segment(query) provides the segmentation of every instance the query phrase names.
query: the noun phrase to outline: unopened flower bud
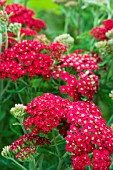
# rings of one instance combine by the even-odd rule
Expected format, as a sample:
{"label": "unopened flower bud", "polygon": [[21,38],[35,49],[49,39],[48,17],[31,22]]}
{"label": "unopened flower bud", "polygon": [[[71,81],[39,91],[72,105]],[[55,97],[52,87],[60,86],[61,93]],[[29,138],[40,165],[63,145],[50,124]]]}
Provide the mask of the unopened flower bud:
{"label": "unopened flower bud", "polygon": [[25,111],[26,106],[25,106],[22,104],[15,104],[15,107],[11,108],[10,113],[16,118],[22,118],[25,114],[24,109]]}
{"label": "unopened flower bud", "polygon": [[110,55],[108,54],[112,53],[112,49],[110,44],[111,43],[106,40],[105,40],[103,41],[102,41],[95,43],[95,45],[98,49],[101,54],[104,55]]}
{"label": "unopened flower bud", "polygon": [[2,151],[1,154],[3,157],[10,158],[11,156],[10,150],[10,146],[5,146]]}
{"label": "unopened flower bud", "polygon": [[16,23],[11,23],[8,28],[8,31],[16,35],[18,35],[20,33],[21,25],[22,24]]}
{"label": "unopened flower bud", "polygon": [[57,36],[54,40],[54,42],[59,42],[66,45],[66,46],[71,47],[74,43],[74,38],[72,37],[68,34],[64,34]]}
{"label": "unopened flower bud", "polygon": [[112,29],[107,32],[106,33],[106,37],[111,38],[113,38],[113,29]]}
{"label": "unopened flower bud", "polygon": [[113,101],[113,89],[109,95],[109,98],[110,96]]}
{"label": "unopened flower bud", "polygon": [[8,19],[7,13],[4,11],[0,10],[0,23],[7,23]]}
{"label": "unopened flower bud", "polygon": [[5,34],[7,29],[8,21],[7,13],[3,11],[0,11],[0,32],[1,34]]}

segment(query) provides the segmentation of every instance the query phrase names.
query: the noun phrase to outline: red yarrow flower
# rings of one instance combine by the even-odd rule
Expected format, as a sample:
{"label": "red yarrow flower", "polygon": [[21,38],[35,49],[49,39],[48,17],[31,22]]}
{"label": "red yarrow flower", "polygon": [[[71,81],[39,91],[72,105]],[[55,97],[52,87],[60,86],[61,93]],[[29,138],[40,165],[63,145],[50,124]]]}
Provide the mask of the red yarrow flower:
{"label": "red yarrow flower", "polygon": [[111,159],[108,151],[104,149],[103,150],[95,149],[93,152],[93,159],[92,157],[93,165],[93,170],[101,169],[102,170],[109,170],[110,168],[111,163]]}
{"label": "red yarrow flower", "polygon": [[106,35],[107,29],[103,27],[102,27],[97,26],[93,28],[90,32],[90,34],[94,36],[94,38],[98,40],[102,40],[102,41],[107,39]]}
{"label": "red yarrow flower", "polygon": [[46,25],[44,21],[40,19],[36,19],[32,17],[36,14],[35,13],[34,11],[29,9],[25,7],[20,5],[21,4],[10,4],[12,5],[7,5],[5,11],[6,9],[7,14],[13,13],[11,17],[9,19],[11,23],[15,22],[20,23],[23,25],[28,27],[37,31],[40,31],[42,29],[46,29]]}
{"label": "red yarrow flower", "polygon": [[81,156],[74,156],[70,157],[72,158],[72,167],[73,165],[74,170],[85,170],[85,167],[90,165],[91,163],[90,158],[88,154],[85,154]]}
{"label": "red yarrow flower", "polygon": [[41,138],[40,136],[36,136],[31,134],[25,134],[11,144],[10,147],[10,151],[14,154],[15,158],[19,160],[20,161],[25,161],[29,159],[31,155],[35,154],[36,152],[36,146],[45,144],[49,144],[49,141],[45,138]]}
{"label": "red yarrow flower", "polygon": [[0,0],[0,7],[2,7],[6,4],[6,0]]}
{"label": "red yarrow flower", "polygon": [[113,29],[113,19],[107,19],[109,20],[105,20],[101,23],[104,25],[105,29],[107,29],[107,31]]}
{"label": "red yarrow flower", "polygon": [[[100,110],[94,103],[90,102],[74,102],[73,104],[73,108],[68,112],[67,117],[68,121],[71,125],[70,127],[70,131],[68,131],[66,138],[67,143],[66,148],[67,151],[73,153],[71,154],[75,157],[75,161],[78,156],[80,157],[86,154],[89,154],[93,152],[97,154],[98,152],[98,157],[94,155],[92,162],[94,169],[96,170],[96,168],[99,169],[99,165],[101,168],[101,169],[105,167],[109,167],[111,163],[110,156],[112,153],[113,155],[113,134],[112,130],[108,127],[107,128],[106,122],[101,116],[102,114]],[[85,165],[81,168],[86,168],[84,167],[88,165]],[[97,152],[97,147],[100,151]],[[106,157],[105,159],[105,163],[104,161],[104,157]],[[107,165],[107,161],[108,159],[108,163]],[[103,155],[103,156],[101,155],[102,153]],[[102,162],[103,159],[103,164]]]}
{"label": "red yarrow flower", "polygon": [[98,70],[99,69],[95,59],[89,55],[85,54],[81,54],[75,53],[74,54],[70,54],[65,56],[61,56],[63,57],[60,59],[61,64],[62,62],[61,66],[62,68],[69,67],[74,67],[78,73],[79,72],[85,70],[90,70],[90,71],[94,70]]}
{"label": "red yarrow flower", "polygon": [[49,79],[52,75],[52,73],[51,68],[53,63],[53,59],[48,55],[41,52],[44,49],[48,47],[42,43],[38,41],[27,40],[20,43],[16,43],[13,47],[6,50],[0,55],[0,78],[4,79],[5,78],[10,78],[14,81],[15,81],[19,78],[25,75],[26,75],[27,72],[30,78],[31,78],[36,75],[37,76],[41,75],[47,79]]}
{"label": "red yarrow flower", "polygon": [[30,116],[27,117],[24,122],[23,125],[27,127],[26,128],[27,130],[31,128],[31,127],[33,128],[32,133],[36,134],[40,132],[41,131],[45,132],[43,133],[48,133],[48,131],[52,131],[52,129],[57,127],[63,118],[65,118],[67,113],[70,109],[71,103],[68,99],[64,99],[59,96],[54,95],[49,93],[46,93],[39,97],[36,97],[32,102],[28,104],[25,110],[25,112],[29,114]]}

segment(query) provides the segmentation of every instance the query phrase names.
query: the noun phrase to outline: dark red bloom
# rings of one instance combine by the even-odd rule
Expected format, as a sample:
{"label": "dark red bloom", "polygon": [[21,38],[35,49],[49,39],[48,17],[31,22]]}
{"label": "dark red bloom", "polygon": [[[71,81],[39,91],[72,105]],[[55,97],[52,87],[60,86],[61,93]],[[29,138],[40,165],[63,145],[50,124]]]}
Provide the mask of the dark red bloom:
{"label": "dark red bloom", "polygon": [[27,8],[18,4],[10,4],[12,5],[8,5],[7,4],[6,9],[7,14],[13,13],[11,17],[9,19],[11,23],[15,22],[20,23],[25,26],[30,27],[28,28],[35,29],[37,31],[41,31],[39,30],[47,28],[46,27],[46,26],[45,22],[40,19],[36,19],[32,17],[36,14],[35,13],[34,11]]}
{"label": "dark red bloom", "polygon": [[0,7],[2,7],[6,4],[6,0],[0,0]]}
{"label": "dark red bloom", "polygon": [[30,103],[28,104],[26,109],[25,111],[29,114],[31,114],[25,120],[24,124],[26,127],[27,130],[33,126],[34,127],[32,131],[32,133],[36,134],[42,131],[45,133],[49,132],[47,131],[52,131],[52,129],[58,126],[62,119],[63,118],[65,118],[67,113],[70,109],[71,107],[71,103],[68,99],[64,99],[59,96],[54,95],[49,93],[46,93],[41,96],[36,98]]}
{"label": "dark red bloom", "polygon": [[50,78],[52,74],[51,67],[53,63],[53,59],[49,55],[45,54],[44,55],[41,51],[46,48],[46,45],[38,41],[34,41],[28,40],[20,43],[16,43],[13,47],[6,50],[0,55],[0,76],[2,79],[6,78],[10,78],[15,81],[19,78],[27,74],[28,72],[29,77],[33,77],[35,75],[41,75],[47,79],[49,79]]}
{"label": "dark red bloom", "polygon": [[26,28],[21,28],[21,30],[20,34],[22,35],[23,34],[25,36],[36,36],[37,34],[38,33],[34,30]]}
{"label": "dark red bloom", "polygon": [[105,29],[107,29],[107,31],[113,29],[113,19],[107,19],[109,20],[105,20],[101,23],[104,25]]}
{"label": "dark red bloom", "polygon": [[64,56],[61,57],[60,62],[62,63],[61,66],[62,68],[69,67],[73,67],[75,68],[77,72],[79,72],[83,70],[91,70],[89,71],[94,70],[98,70],[98,66],[95,59],[89,55],[85,54],[81,54],[75,53],[73,54],[71,54]]}
{"label": "dark red bloom", "polygon": [[90,34],[94,36],[94,38],[98,40],[102,40],[102,41],[108,38],[106,36],[107,29],[103,27],[102,27],[97,26],[93,28],[90,32]]}
{"label": "dark red bloom", "polygon": [[[73,104],[73,108],[68,112],[67,117],[68,121],[71,125],[70,127],[70,131],[68,131],[66,138],[67,143],[66,148],[67,151],[72,153],[72,159],[73,163],[72,166],[76,169],[79,164],[78,170],[80,166],[80,169],[85,168],[85,166],[89,166],[91,163],[89,159],[88,154],[94,152],[94,156],[92,160],[92,162],[94,170],[101,168],[103,170],[106,166],[108,170],[111,163],[110,156],[112,153],[113,155],[113,134],[112,130],[108,127],[107,128],[106,122],[101,116],[102,114],[100,110],[94,103],[90,102],[74,102]],[[84,160],[84,155],[88,158]],[[100,149],[98,151],[97,147],[98,148]],[[81,159],[81,162],[78,161]],[[82,158],[83,160],[83,165],[82,162]]]}
{"label": "dark red bloom", "polygon": [[35,154],[36,152],[36,146],[45,144],[47,143],[48,145],[48,140],[45,138],[41,138],[40,136],[36,136],[31,134],[25,134],[19,138],[11,144],[10,149],[10,151],[16,156],[14,157],[20,161],[23,161],[29,159],[31,155]]}
{"label": "dark red bloom", "polygon": [[103,149],[104,150],[95,149],[93,152],[93,160],[92,158],[93,164],[93,170],[98,170],[96,169],[105,170],[109,170],[110,169],[111,161],[110,156],[108,151]]}

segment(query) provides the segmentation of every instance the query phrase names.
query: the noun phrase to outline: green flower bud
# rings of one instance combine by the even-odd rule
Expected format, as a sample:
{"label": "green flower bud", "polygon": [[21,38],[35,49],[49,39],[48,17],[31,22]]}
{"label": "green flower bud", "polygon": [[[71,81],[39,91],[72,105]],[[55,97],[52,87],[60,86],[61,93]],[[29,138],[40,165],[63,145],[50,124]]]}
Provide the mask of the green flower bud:
{"label": "green flower bud", "polygon": [[14,33],[12,34],[18,35],[20,33],[21,25],[22,24],[16,23],[11,23],[8,28],[8,31]]}
{"label": "green flower bud", "polygon": [[5,34],[7,29],[8,21],[7,13],[3,11],[0,11],[0,33]]}
{"label": "green flower bud", "polygon": [[11,156],[10,150],[10,146],[5,146],[2,151],[1,154],[2,156],[6,158],[10,158]]}
{"label": "green flower bud", "polygon": [[113,38],[113,29],[109,30],[106,34],[106,37],[111,38]]}
{"label": "green flower bud", "polygon": [[6,12],[1,10],[0,11],[0,23],[8,23],[8,17]]}
{"label": "green flower bud", "polygon": [[67,47],[71,47],[74,43],[74,38],[72,37],[68,34],[64,34],[57,36],[54,40],[54,42],[58,42],[57,41],[61,43],[66,45]]}
{"label": "green flower bud", "polygon": [[113,89],[109,95],[109,98],[110,96],[113,101]]}
{"label": "green flower bud", "polygon": [[16,118],[22,118],[25,114],[24,109],[25,111],[26,106],[25,106],[22,104],[15,104],[15,107],[11,108],[10,113]]}
{"label": "green flower bud", "polygon": [[103,55],[108,55],[112,53],[113,51],[111,47],[110,42],[107,41],[107,40],[103,40],[105,41],[102,41],[95,43],[95,45],[98,49],[102,56]]}

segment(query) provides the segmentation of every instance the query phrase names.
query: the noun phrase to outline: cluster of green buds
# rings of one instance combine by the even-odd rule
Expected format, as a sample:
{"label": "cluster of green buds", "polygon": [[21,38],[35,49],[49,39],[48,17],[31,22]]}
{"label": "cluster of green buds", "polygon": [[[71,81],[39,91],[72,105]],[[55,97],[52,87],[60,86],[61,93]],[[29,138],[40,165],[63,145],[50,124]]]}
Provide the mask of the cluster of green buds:
{"label": "cluster of green buds", "polygon": [[74,44],[74,38],[72,37],[68,34],[64,34],[57,36],[54,40],[54,42],[59,42],[65,45],[69,48]]}
{"label": "cluster of green buds", "polygon": [[11,23],[8,28],[8,31],[18,36],[19,33],[20,35],[21,24],[17,23]]}
{"label": "cluster of green buds", "polygon": [[112,90],[109,95],[109,98],[110,96],[113,101],[113,90]]}
{"label": "cluster of green buds", "polygon": [[109,30],[106,34],[106,37],[111,38],[109,39],[113,38],[113,29]]}
{"label": "cluster of green buds", "polygon": [[102,41],[95,43],[95,45],[98,49],[100,54],[106,56],[112,53],[113,51],[113,47],[112,49],[113,43],[113,41],[109,40],[107,40],[109,41],[106,40]]}
{"label": "cluster of green buds", "polygon": [[1,10],[0,11],[0,33],[2,34],[6,33],[7,28],[8,24],[8,17],[6,12]]}
{"label": "cluster of green buds", "polygon": [[10,146],[5,146],[2,151],[1,154],[2,156],[8,159],[9,158],[11,158]]}
{"label": "cluster of green buds", "polygon": [[26,107],[27,106],[25,106],[22,104],[15,104],[15,107],[11,108],[10,112],[14,117],[18,119],[23,118],[24,114],[25,116],[25,111],[24,111]]}

